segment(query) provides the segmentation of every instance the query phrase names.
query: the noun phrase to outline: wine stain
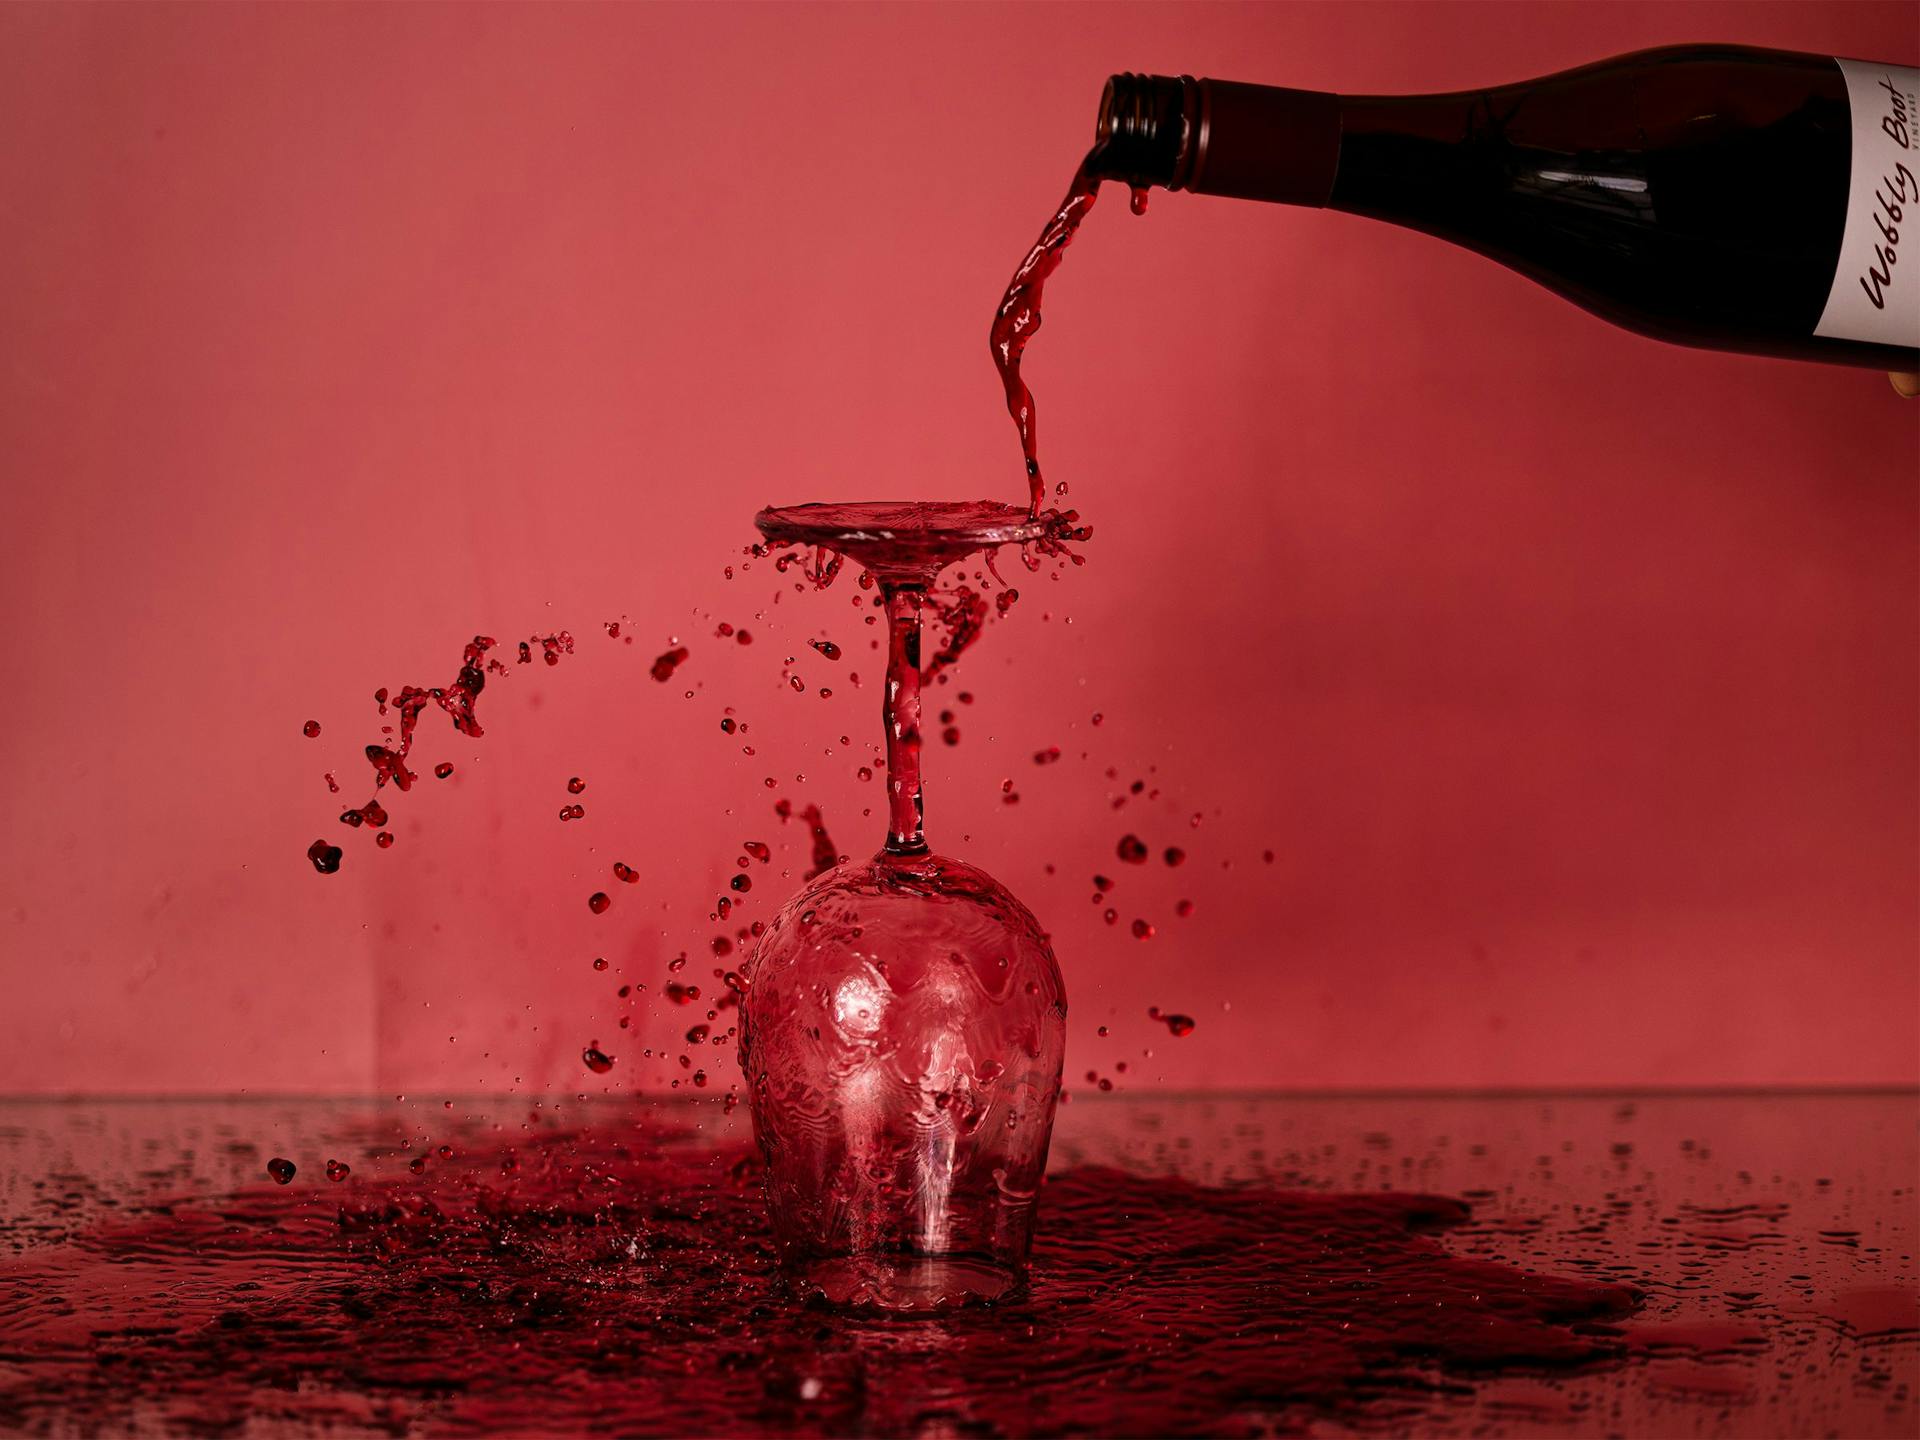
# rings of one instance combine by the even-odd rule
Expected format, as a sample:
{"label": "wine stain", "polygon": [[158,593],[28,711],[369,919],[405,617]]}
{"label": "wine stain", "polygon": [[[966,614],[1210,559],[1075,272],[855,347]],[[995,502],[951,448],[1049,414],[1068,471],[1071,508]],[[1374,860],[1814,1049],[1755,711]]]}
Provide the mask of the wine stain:
{"label": "wine stain", "polygon": [[9,1361],[0,1390],[0,1427],[19,1432],[524,1433],[665,1434],[1029,1433],[1192,1434],[1379,1422],[1423,1401],[1442,1377],[1615,1364],[1628,1344],[1608,1329],[1638,1303],[1629,1286],[1559,1278],[1449,1253],[1436,1234],[1469,1216],[1463,1201],[1411,1194],[1332,1194],[1216,1187],[1083,1165],[1048,1180],[1029,1296],[1016,1304],[907,1323],[860,1319],[800,1307],[784,1296],[772,1261],[756,1165],[744,1146],[704,1144],[692,1130],[651,1122],[630,1128],[537,1133],[516,1145],[465,1143],[416,1154],[404,1176],[307,1179],[189,1200],[133,1203],[0,1263],[0,1341]]}

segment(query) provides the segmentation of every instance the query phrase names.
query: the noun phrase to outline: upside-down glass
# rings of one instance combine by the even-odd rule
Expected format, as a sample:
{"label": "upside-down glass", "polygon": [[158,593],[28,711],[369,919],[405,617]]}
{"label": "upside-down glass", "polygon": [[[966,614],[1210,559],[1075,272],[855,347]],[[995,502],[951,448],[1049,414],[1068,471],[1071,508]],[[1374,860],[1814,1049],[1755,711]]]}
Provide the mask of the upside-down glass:
{"label": "upside-down glass", "polygon": [[982,548],[1039,537],[1038,524],[1007,506],[865,505],[765,510],[756,520],[770,541],[825,546],[865,567],[880,584],[890,631],[885,711],[890,826],[884,848],[870,861],[847,861],[819,876],[787,903],[761,937],[746,969],[740,1051],[781,1265],[790,1284],[805,1298],[890,1312],[921,1313],[1009,1298],[1022,1288],[1061,1074],[1066,1003],[1061,975],[1045,933],[1026,906],[976,866],[931,854],[921,830],[919,620],[928,589],[941,568]]}

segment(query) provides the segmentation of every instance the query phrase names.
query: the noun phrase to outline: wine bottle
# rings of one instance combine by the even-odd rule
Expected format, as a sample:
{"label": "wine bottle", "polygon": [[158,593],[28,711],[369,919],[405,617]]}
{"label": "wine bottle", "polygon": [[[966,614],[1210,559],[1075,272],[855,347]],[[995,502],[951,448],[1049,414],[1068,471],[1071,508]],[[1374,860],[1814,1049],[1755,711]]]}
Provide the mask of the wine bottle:
{"label": "wine bottle", "polygon": [[1732,351],[1905,370],[1920,369],[1920,71],[1899,66],[1734,46],[1690,45],[1643,51],[1518,84],[1423,96],[1351,96],[1184,77],[1117,74],[1106,85],[1089,174],[1134,185],[1337,209],[1430,233],[1493,258],[1611,322],[1671,342]]}

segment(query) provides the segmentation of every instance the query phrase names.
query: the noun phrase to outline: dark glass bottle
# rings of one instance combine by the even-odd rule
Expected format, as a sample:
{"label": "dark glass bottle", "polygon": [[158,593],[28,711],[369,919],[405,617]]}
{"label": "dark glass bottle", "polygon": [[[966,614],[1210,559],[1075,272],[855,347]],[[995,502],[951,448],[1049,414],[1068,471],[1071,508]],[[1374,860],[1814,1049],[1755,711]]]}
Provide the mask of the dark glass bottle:
{"label": "dark glass bottle", "polygon": [[1920,72],[1901,67],[1742,47],[1691,45],[1640,52],[1536,80],[1472,91],[1424,96],[1348,96],[1183,77],[1117,75],[1107,84],[1089,174],[1136,185],[1339,209],[1427,232],[1494,258],[1615,324],[1668,341],[1718,349],[1902,370],[1920,369],[1920,137],[1915,104]]}

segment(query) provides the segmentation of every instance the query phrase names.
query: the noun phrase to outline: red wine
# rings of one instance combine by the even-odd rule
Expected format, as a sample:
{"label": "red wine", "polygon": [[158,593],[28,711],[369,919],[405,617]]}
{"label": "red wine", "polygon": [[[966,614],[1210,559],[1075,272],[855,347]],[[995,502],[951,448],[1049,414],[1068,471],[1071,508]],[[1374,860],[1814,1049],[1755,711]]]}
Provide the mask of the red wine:
{"label": "red wine", "polygon": [[925,595],[920,589],[888,588],[885,597],[889,639],[883,714],[889,806],[887,849],[893,853],[922,854],[928,849],[923,835],[921,700],[920,611]]}
{"label": "red wine", "polygon": [[[1635,1288],[1604,1276],[1564,1278],[1450,1251],[1432,1232],[1466,1225],[1468,1206],[1441,1196],[1220,1187],[1083,1165],[1050,1177],[1031,1302],[946,1316],[934,1332],[892,1330],[791,1304],[776,1288],[758,1164],[739,1143],[712,1144],[651,1115],[623,1116],[602,1131],[537,1128],[508,1142],[476,1125],[409,1159],[369,1120],[295,1153],[241,1193],[177,1194],[144,1181],[121,1203],[99,1203],[94,1175],[78,1197],[53,1193],[24,1253],[0,1255],[0,1334],[9,1355],[0,1426],[8,1434],[460,1432],[467,1435],[1170,1434],[1405,1428],[1409,1412],[1430,1413],[1440,1372],[1455,1406],[1487,1374],[1627,1365],[1628,1343],[1609,1329],[1639,1308]],[[309,1175],[329,1147],[359,1144],[359,1152]],[[212,1168],[189,1148],[168,1176]]]}
{"label": "red wine", "polygon": [[1079,226],[1096,201],[1100,179],[1083,165],[1074,175],[1068,193],[1012,277],[994,316],[989,342],[1005,393],[1007,406],[1019,433],[1029,488],[1029,514],[1037,517],[1044,499],[1044,482],[1037,456],[1036,421],[1033,397],[1021,376],[1021,362],[1025,348],[1040,327],[1045,283],[1060,263]]}
{"label": "red wine", "polygon": [[1920,132],[1916,128],[1920,70],[1822,56],[1728,46],[1689,45],[1649,50],[1518,84],[1423,96],[1348,96],[1185,77],[1117,75],[1107,83],[1095,145],[1082,174],[1202,193],[1337,209],[1423,231],[1490,256],[1614,324],[1667,341],[1723,350],[1905,370],[1920,368],[1920,259],[1910,233],[1920,217]]}
{"label": "red wine", "polygon": [[[799,817],[808,830],[810,838],[810,866],[803,878],[810,880],[833,868],[842,859],[825,825],[823,815],[818,805],[808,804],[799,813]],[[795,813],[791,801],[783,799],[775,803],[775,814],[784,821],[792,819]],[[758,857],[759,851],[754,849],[754,842],[749,842],[745,848]]]}
{"label": "red wine", "polygon": [[[394,694],[383,686],[372,695],[381,716],[398,712],[398,744],[369,743],[363,752],[374,774],[375,795],[360,807],[350,807],[339,815],[340,824],[376,830],[375,843],[381,850],[392,847],[393,835],[384,828],[390,819],[377,794],[390,784],[404,794],[419,777],[407,764],[421,714],[432,704],[448,713],[457,732],[473,739],[484,734],[475,716],[475,706],[490,674],[505,674],[507,667],[490,653],[498,642],[486,635],[477,635],[465,646],[455,680],[446,687],[403,686]],[[571,633],[564,631],[518,643],[518,663],[532,663],[532,644],[538,643],[546,665],[554,666],[575,648]],[[340,848],[317,839],[306,853],[319,874],[336,874],[343,856]],[[452,763],[443,761],[434,766],[434,774],[443,781],[455,773]],[[310,720],[302,729],[310,738],[319,735],[319,723]],[[585,811],[577,805],[562,813],[561,819],[579,818]],[[338,786],[330,772],[326,777],[330,792],[337,792]],[[685,649],[672,652],[684,660]]]}
{"label": "red wine", "polygon": [[[606,1102],[417,1113],[344,1101],[27,1106],[8,1114],[0,1162],[0,1433],[552,1436],[1542,1434],[1912,1436],[1915,1423],[1910,1101],[1892,1096],[1750,1103],[1672,1101],[1203,1100],[1074,1106],[1060,1126],[1028,1301],[905,1327],[797,1307],[776,1290],[758,1163],[724,1108]],[[298,1164],[287,1186],[260,1172],[268,1155]]]}
{"label": "red wine", "polygon": [[[1093,154],[1075,173],[1065,197],[1014,274],[996,310],[990,333],[990,348],[1021,443],[1029,490],[1029,517],[1039,517],[1045,497],[1045,483],[1038,460],[1035,401],[1020,372],[1024,351],[1041,325],[1045,283],[1060,264],[1079,227],[1094,204],[1102,177],[1092,166]],[[1144,185],[1132,185],[1130,206],[1134,215],[1146,214],[1148,191]],[[1056,495],[1064,498],[1069,488],[1063,481],[1056,486]]]}

